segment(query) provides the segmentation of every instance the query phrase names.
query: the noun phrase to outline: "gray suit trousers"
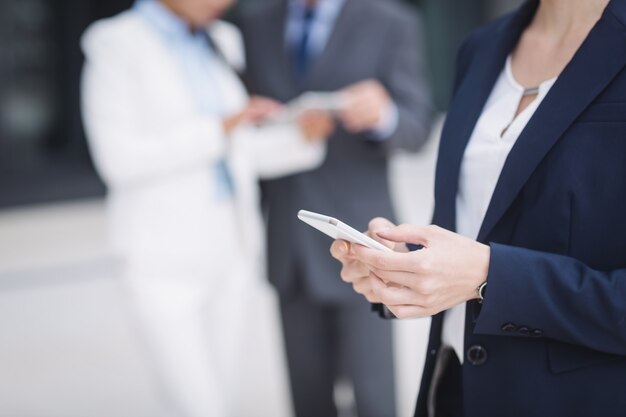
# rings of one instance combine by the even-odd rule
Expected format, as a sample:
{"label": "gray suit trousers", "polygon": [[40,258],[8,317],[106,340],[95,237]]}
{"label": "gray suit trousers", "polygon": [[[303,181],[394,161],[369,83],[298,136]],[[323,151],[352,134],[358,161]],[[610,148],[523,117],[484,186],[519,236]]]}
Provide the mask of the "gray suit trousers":
{"label": "gray suit trousers", "polygon": [[337,378],[344,378],[353,383],[358,417],[395,417],[394,381],[391,322],[381,319],[371,311],[371,306],[366,302],[351,304],[322,304],[303,295],[281,299],[281,309],[294,403],[297,417],[337,417],[337,411],[333,398],[333,388]]}

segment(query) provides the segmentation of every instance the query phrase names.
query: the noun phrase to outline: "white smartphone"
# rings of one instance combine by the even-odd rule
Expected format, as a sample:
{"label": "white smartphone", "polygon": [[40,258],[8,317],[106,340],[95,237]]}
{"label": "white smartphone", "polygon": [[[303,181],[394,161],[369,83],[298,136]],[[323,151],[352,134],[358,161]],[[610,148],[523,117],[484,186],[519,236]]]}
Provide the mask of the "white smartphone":
{"label": "white smartphone", "polygon": [[365,246],[370,248],[392,253],[392,250],[379,242],[362,233],[342,222],[334,218],[324,215],[304,210],[298,211],[298,218],[309,225],[334,239],[340,239]]}

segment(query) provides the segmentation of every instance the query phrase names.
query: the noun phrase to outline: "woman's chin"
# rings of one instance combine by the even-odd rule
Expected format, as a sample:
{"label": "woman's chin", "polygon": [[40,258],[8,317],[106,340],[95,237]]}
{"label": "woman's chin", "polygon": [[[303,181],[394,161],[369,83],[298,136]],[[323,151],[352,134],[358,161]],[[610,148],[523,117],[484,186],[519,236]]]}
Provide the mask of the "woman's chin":
{"label": "woman's chin", "polygon": [[193,23],[197,26],[200,27],[207,26],[214,22],[214,21],[219,19],[224,15],[226,11],[224,10],[216,10],[207,13],[200,18],[196,19],[197,20]]}

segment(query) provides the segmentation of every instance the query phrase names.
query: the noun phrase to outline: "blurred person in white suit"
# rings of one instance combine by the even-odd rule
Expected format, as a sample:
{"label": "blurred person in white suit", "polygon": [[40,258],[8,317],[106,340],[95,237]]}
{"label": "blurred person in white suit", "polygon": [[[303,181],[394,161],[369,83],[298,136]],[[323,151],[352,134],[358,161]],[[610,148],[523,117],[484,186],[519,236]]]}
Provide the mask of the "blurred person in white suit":
{"label": "blurred person in white suit", "polygon": [[[310,112],[291,123],[257,125],[279,107],[269,99],[248,97],[234,70],[244,65],[240,35],[234,27],[218,19],[233,0],[140,0],[128,11],[93,24],[83,36],[82,45],[86,58],[82,82],[82,107],[89,145],[97,168],[108,187],[108,205],[114,246],[124,260],[125,276],[142,333],[172,417],[214,417],[237,416],[238,387],[248,379],[237,366],[243,355],[254,355],[259,346],[243,346],[246,327],[257,326],[266,314],[250,310],[250,300],[257,292],[266,292],[264,244],[256,181],[318,167],[326,156],[324,140],[335,126],[327,113]],[[281,382],[278,369],[276,376],[264,375],[264,390]],[[286,411],[258,408],[259,415],[283,415]],[[267,351],[281,352],[280,338]]]}

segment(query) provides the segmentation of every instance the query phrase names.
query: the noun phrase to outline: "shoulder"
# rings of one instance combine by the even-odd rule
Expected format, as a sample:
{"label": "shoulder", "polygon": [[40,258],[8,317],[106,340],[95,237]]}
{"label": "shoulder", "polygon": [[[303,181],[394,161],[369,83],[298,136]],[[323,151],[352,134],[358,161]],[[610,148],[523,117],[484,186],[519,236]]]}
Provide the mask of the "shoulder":
{"label": "shoulder", "polygon": [[609,3],[607,7],[607,12],[611,14],[622,27],[626,27],[626,2],[622,1],[614,1]]}
{"label": "shoulder", "polygon": [[245,65],[244,48],[242,36],[238,28],[234,25],[225,21],[219,20],[213,23],[209,30],[212,37],[217,44],[220,51],[226,60],[236,71],[242,71]]}
{"label": "shoulder", "polygon": [[502,35],[511,25],[516,12],[515,11],[507,14],[473,31],[465,39],[458,50],[456,59],[455,78],[453,85],[453,91],[456,91],[460,83],[477,55],[477,51],[490,48]]}
{"label": "shoulder", "polygon": [[238,28],[233,24],[229,22],[221,20],[217,20],[210,25],[209,30],[212,36],[220,41],[227,42],[241,42],[241,34]]}
{"label": "shoulder", "polygon": [[140,44],[148,32],[145,24],[140,17],[133,10],[129,10],[109,18],[99,20],[93,23],[86,29],[81,38],[81,46],[83,51],[88,57],[96,53],[115,52],[119,52],[120,50],[134,48],[138,42]]}
{"label": "shoulder", "polygon": [[513,20],[516,15],[517,11],[512,11],[494,20],[487,24],[480,27],[469,34],[465,39],[460,48],[459,55],[466,54],[470,54],[474,51],[491,46],[500,39],[502,33],[507,31],[513,22]]}

